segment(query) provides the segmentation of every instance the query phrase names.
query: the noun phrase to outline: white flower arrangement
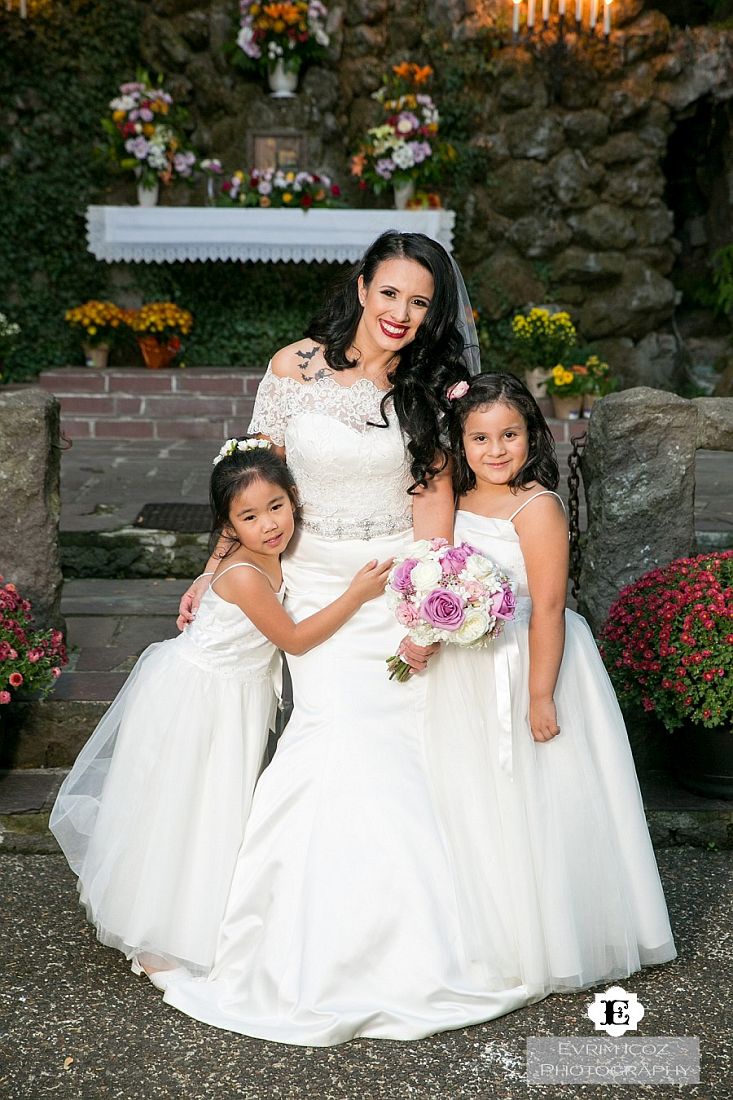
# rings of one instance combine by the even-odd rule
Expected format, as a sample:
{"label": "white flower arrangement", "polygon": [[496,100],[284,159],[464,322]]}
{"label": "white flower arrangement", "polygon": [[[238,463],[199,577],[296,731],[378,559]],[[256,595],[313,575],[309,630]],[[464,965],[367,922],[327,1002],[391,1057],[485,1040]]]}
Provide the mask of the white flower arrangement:
{"label": "white flower arrangement", "polygon": [[272,446],[268,440],[252,438],[241,440],[234,438],[229,438],[223,445],[213,460],[214,467],[223,459],[232,455],[236,452],[245,452],[251,450],[268,449]]}

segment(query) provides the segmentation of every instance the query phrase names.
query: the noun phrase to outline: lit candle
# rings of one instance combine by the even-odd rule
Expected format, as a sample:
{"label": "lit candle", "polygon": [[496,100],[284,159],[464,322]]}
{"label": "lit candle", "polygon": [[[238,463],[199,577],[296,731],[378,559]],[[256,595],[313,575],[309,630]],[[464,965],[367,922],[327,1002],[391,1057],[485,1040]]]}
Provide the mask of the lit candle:
{"label": "lit candle", "polygon": [[611,28],[611,8],[613,0],[605,0],[604,7],[604,34],[607,38],[610,34]]}
{"label": "lit candle", "polygon": [[542,7],[542,16],[543,22],[546,26],[549,22],[550,4],[550,0],[543,0]]}
{"label": "lit candle", "polygon": [[21,18],[25,19],[27,15],[27,0],[20,0],[20,12]]}
{"label": "lit candle", "polygon": [[566,0],[559,0],[559,15],[562,20],[565,16],[566,6]]}
{"label": "lit candle", "polygon": [[528,4],[527,25],[528,29],[533,29],[535,21],[535,0],[528,0]]}
{"label": "lit candle", "polygon": [[590,0],[589,30],[594,31],[597,22],[598,10],[598,0]]}
{"label": "lit candle", "polygon": [[513,0],[513,17],[512,28],[514,36],[517,36],[519,32],[521,0]]}
{"label": "lit candle", "polygon": [[583,4],[583,0],[576,0],[575,9],[575,20],[579,27],[582,22]]}

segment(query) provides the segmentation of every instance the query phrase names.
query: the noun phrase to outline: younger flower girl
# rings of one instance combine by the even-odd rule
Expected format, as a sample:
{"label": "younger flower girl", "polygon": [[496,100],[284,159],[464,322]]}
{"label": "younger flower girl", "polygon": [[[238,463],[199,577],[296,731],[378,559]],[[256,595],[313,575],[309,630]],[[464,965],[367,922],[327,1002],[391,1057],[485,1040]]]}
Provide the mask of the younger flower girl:
{"label": "younger flower girl", "polygon": [[294,534],[297,505],[296,487],[288,468],[265,440],[228,440],[215,460],[210,489],[214,537],[224,534],[232,546],[218,566],[195,619],[180,636],[148,647],[80,755],[59,791],[49,825],[78,879],[80,898],[101,942],[125,953],[138,974],[184,965],[190,973],[205,973],[212,962],[219,927],[275,708],[279,661],[276,648],[300,655],[330,637],[366,602],[382,594],[391,562],[366,564],[335,602],[295,625],[282,607],[283,589],[280,556]]}
{"label": "younger flower girl", "polygon": [[476,979],[492,989],[523,985],[530,1002],[552,991],[570,990],[625,977],[643,965],[668,961],[676,954],[624,723],[612,688],[585,619],[565,608],[568,559],[568,527],[557,493],[558,471],[551,434],[534,399],[514,375],[494,373],[477,376],[457,394],[450,394],[457,503],[455,537],[480,549],[511,579],[516,595],[516,614],[496,641],[480,651],[447,646],[433,658],[428,674],[426,749],[439,812],[443,817],[463,923],[463,945]]}

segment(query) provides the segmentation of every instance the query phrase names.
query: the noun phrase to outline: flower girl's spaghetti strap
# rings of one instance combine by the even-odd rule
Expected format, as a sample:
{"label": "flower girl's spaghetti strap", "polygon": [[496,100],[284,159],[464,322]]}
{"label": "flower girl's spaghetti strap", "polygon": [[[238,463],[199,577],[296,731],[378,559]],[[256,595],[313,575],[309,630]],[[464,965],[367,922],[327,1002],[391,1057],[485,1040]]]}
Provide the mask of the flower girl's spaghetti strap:
{"label": "flower girl's spaghetti strap", "polygon": [[527,499],[508,517],[508,521],[512,522],[519,513],[531,502],[541,496],[546,495],[552,495],[556,497],[562,506],[564,512],[565,508],[564,503],[558,494],[549,490],[543,490],[534,494]]}

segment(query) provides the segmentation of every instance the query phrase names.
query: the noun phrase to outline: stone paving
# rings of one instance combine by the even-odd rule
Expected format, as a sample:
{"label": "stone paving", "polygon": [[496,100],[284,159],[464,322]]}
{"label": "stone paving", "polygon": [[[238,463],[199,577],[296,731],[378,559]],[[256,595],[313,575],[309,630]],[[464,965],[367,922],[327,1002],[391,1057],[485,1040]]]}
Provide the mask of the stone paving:
{"label": "stone paving", "polygon": [[357,1040],[336,1048],[296,1048],[259,1041],[210,1028],[165,1006],[151,984],[132,975],[123,957],[99,945],[78,906],[73,877],[60,856],[0,855],[0,910],[5,918],[0,929],[0,1015],[0,1094],[8,1100],[99,1100],[418,1100],[560,1100],[581,1096],[596,1100],[638,1100],[641,1096],[729,1100],[733,1095],[729,993],[733,979],[730,954],[731,854],[682,848],[660,851],[659,861],[679,953],[678,959],[664,967],[648,969],[622,982],[646,1007],[638,1036],[698,1036],[701,1049],[702,1083],[684,1086],[526,1086],[525,1044],[528,1036],[594,1036],[586,1011],[590,993],[556,996],[493,1022],[412,1042]]}

